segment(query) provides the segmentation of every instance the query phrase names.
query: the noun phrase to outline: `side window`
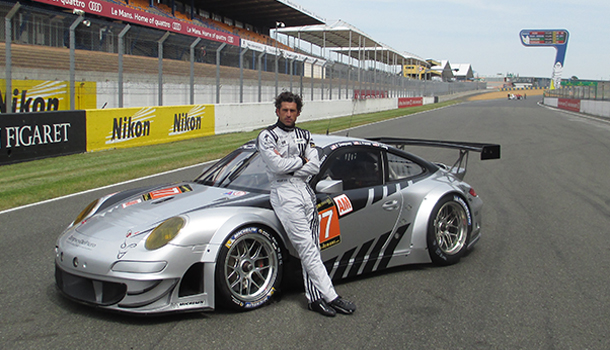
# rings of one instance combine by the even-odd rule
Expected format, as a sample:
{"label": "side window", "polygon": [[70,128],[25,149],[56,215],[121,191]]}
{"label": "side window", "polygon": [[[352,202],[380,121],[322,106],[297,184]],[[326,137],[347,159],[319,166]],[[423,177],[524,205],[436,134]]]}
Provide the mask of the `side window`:
{"label": "side window", "polygon": [[374,186],[382,184],[382,173],[380,151],[372,149],[361,149],[351,148],[338,151],[331,155],[327,161],[328,165],[320,178],[324,179],[343,180],[343,189],[347,190]]}
{"label": "side window", "polygon": [[424,172],[424,169],[418,164],[408,159],[388,152],[387,154],[388,162],[388,175],[389,181],[395,181],[400,180],[418,175]]}

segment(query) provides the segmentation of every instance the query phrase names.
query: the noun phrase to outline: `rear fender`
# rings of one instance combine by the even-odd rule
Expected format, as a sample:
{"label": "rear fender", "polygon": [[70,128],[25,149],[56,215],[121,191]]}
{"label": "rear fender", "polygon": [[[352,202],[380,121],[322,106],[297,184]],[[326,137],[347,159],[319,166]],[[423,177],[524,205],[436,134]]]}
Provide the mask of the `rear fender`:
{"label": "rear fender", "polygon": [[441,198],[447,195],[456,194],[463,198],[465,197],[460,190],[448,185],[444,184],[437,187],[427,194],[422,201],[415,219],[413,223],[412,247],[413,250],[419,250],[417,251],[427,250],[427,240],[426,238],[428,230],[428,224],[434,208]]}

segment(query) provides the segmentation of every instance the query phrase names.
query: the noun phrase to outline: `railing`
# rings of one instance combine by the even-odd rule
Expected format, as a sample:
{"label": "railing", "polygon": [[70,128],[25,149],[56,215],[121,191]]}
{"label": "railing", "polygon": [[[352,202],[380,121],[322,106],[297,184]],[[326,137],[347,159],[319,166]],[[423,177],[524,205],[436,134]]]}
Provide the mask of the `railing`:
{"label": "railing", "polygon": [[545,97],[553,97],[577,99],[594,100],[610,100],[610,82],[604,81],[595,82],[589,81],[583,82],[568,82],[573,86],[564,86],[559,89],[549,90],[545,93]]}

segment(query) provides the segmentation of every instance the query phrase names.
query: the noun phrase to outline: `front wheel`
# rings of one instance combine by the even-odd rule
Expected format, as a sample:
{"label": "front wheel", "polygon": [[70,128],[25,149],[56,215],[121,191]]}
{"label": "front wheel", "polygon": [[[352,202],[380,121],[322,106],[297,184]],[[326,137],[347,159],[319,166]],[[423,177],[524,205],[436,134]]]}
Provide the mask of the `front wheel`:
{"label": "front wheel", "polygon": [[470,233],[472,226],[472,219],[470,211],[464,199],[458,195],[454,194],[442,198],[435,207],[429,220],[427,236],[427,243],[430,257],[433,262],[438,265],[450,265],[458,262],[466,251]]}
{"label": "front wheel", "polygon": [[226,239],[220,252],[216,266],[216,285],[217,299],[221,305],[234,310],[243,310],[254,309],[265,305],[276,292],[281,282],[283,263],[282,250],[273,235],[263,228],[253,226],[240,229]]}

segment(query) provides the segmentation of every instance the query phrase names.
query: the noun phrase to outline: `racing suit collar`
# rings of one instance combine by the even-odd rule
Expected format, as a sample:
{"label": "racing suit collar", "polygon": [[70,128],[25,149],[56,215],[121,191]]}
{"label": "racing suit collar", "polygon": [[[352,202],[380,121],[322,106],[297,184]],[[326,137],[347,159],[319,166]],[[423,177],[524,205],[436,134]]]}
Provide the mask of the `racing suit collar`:
{"label": "racing suit collar", "polygon": [[276,122],[276,126],[283,130],[287,132],[290,132],[294,130],[296,128],[294,127],[289,127],[285,125],[279,120]]}

